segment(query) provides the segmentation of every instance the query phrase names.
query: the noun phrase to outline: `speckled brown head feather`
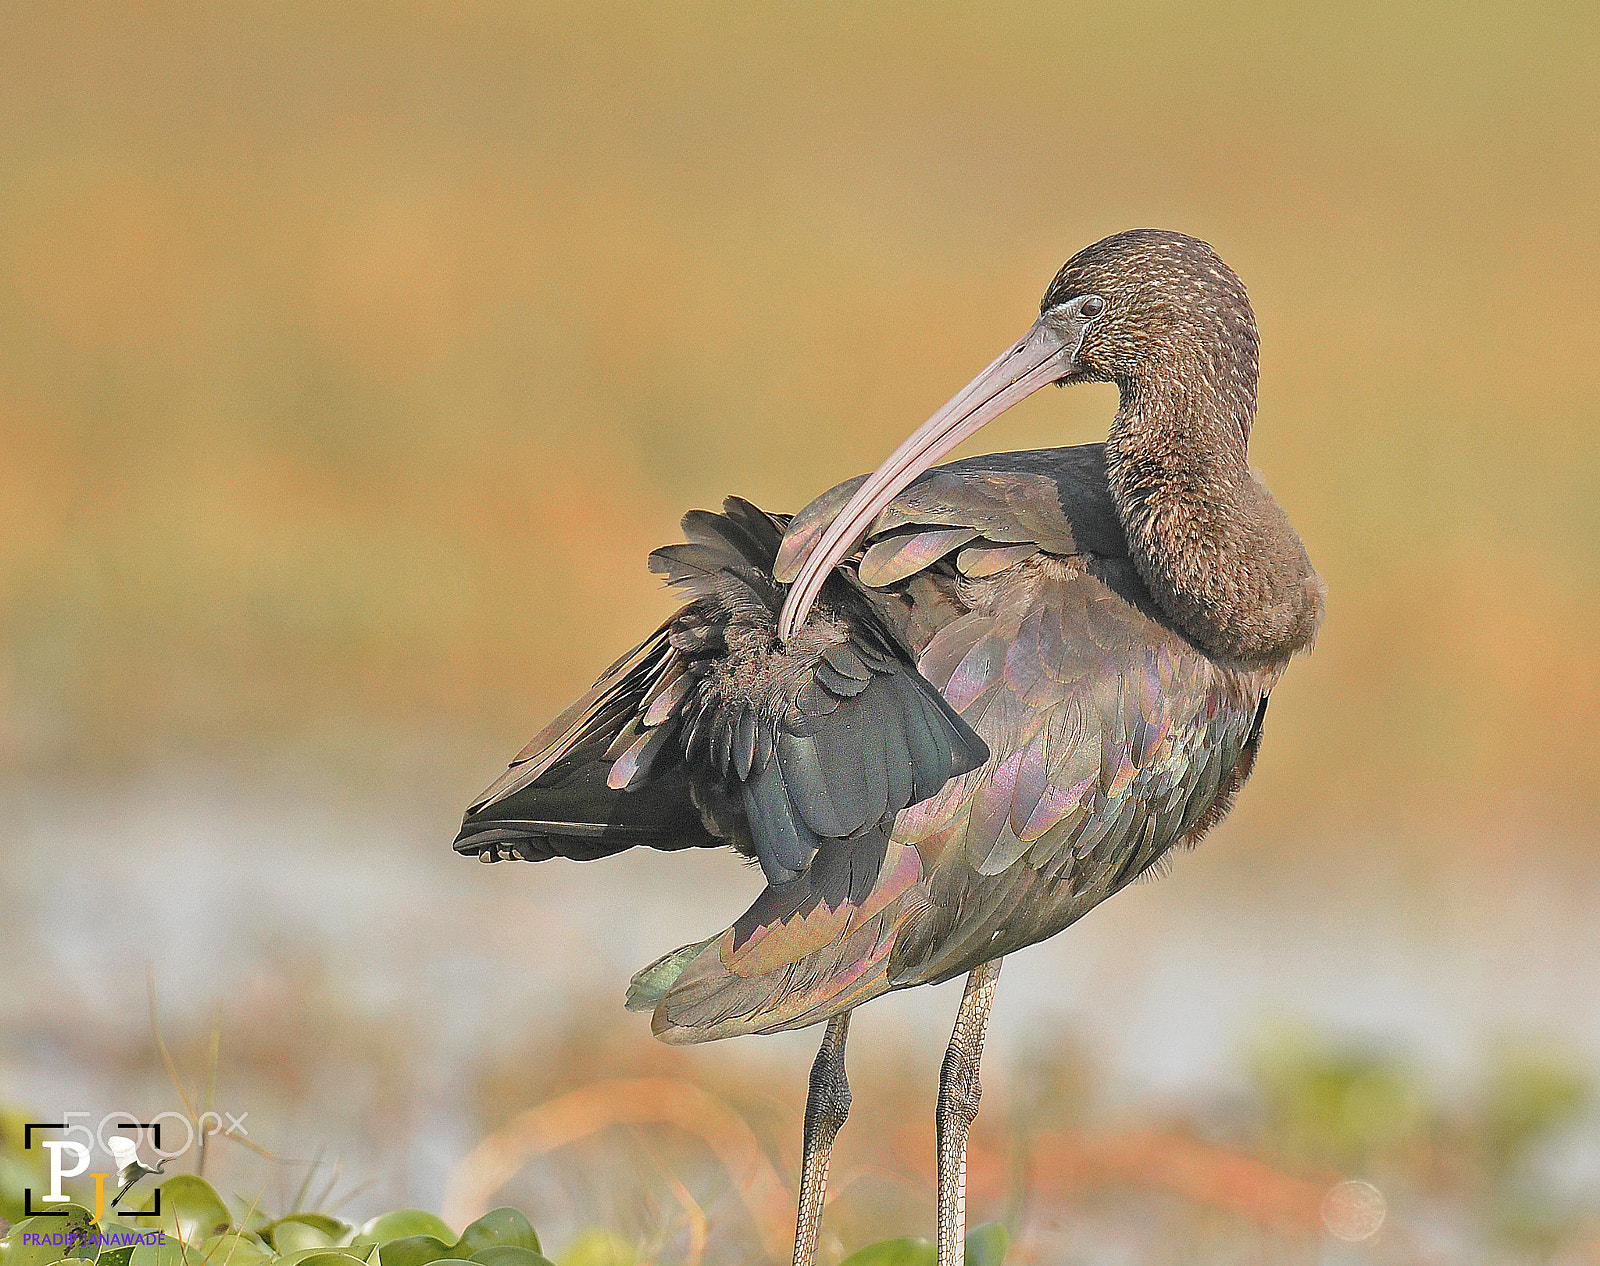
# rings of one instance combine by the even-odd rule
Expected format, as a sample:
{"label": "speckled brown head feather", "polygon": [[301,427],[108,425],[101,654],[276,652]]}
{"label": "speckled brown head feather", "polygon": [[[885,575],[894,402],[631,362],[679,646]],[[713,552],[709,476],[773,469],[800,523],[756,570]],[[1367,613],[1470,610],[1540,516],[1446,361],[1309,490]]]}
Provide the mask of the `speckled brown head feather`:
{"label": "speckled brown head feather", "polygon": [[1254,413],[1258,370],[1258,333],[1243,283],[1206,242],[1164,230],[1140,229],[1117,234],[1082,250],[1062,267],[1040,304],[1043,312],[1083,294],[1097,294],[1108,302],[1106,312],[1087,329],[1078,357],[1084,371],[1074,377],[1117,382],[1126,391],[1178,383],[1201,394],[1207,413],[1236,423],[1246,443]]}

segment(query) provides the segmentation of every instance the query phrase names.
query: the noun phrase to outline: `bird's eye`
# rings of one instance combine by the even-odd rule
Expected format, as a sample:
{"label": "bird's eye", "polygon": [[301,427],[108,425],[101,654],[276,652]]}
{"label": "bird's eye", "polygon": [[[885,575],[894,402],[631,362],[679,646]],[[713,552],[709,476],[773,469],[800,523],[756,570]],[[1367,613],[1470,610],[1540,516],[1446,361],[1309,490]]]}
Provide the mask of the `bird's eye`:
{"label": "bird's eye", "polygon": [[1106,301],[1099,296],[1091,294],[1083,298],[1079,311],[1082,316],[1091,319],[1096,317],[1102,313],[1106,306]]}

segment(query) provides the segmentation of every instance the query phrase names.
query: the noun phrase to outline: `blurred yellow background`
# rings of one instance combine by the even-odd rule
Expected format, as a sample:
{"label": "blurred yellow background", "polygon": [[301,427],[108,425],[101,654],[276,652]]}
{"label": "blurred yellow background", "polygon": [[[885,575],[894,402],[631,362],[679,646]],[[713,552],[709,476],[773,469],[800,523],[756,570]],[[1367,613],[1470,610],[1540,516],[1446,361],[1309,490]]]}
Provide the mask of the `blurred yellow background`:
{"label": "blurred yellow background", "polygon": [[[1157,890],[1124,897],[1153,957],[1184,920],[1308,930],[1304,953],[1412,963],[1412,990],[1376,998],[1374,1032],[1404,1031],[1433,982],[1472,1004],[1440,1021],[1446,1067],[1486,1031],[1549,1031],[1600,1067],[1593,963],[1600,780],[1600,9],[1592,4],[1067,4],[120,3],[8,1],[0,15],[0,800],[0,894],[16,915],[1,1099],[140,1084],[146,956],[202,1032],[215,997],[240,1009],[301,1006],[317,973],[375,971],[381,1016],[498,974],[504,999],[561,998],[584,973],[609,1008],[627,975],[529,933],[530,892],[597,901],[563,936],[642,958],[724,924],[741,897],[634,912],[672,876],[740,875],[698,857],[467,875],[447,847],[461,808],[532,733],[670,609],[643,556],[676,536],[679,513],[737,493],[784,512],[878,460],[1026,325],[1060,261],[1109,232],[1150,224],[1206,238],[1247,281],[1263,335],[1261,408],[1251,451],[1331,587],[1326,632],[1278,690],[1261,765],[1233,820]],[[101,926],[95,954],[60,949],[51,918],[124,891],[136,880],[191,914],[226,894],[296,910],[315,886],[323,913],[243,934],[237,908],[179,934],[171,920]],[[1043,393],[983,433],[969,451],[1102,439],[1114,389]],[[442,939],[400,954],[409,974],[383,975],[393,939],[342,940],[344,904],[395,902]],[[504,921],[487,962],[438,967],[495,901]],[[53,1018],[62,988],[102,1018],[80,1050]],[[1364,1027],[1359,982],[1330,965],[1349,997],[1316,1013],[1327,1028]],[[444,1158],[394,1180],[400,1194],[437,1203]],[[1119,1024],[1081,981],[1062,1014]],[[1075,960],[1071,933],[1035,956],[1048,974]],[[1378,888],[1392,914],[1374,935],[1359,901]],[[284,1098],[318,1102],[316,1056]],[[449,917],[429,901],[441,883],[471,896]],[[63,1084],[41,1071],[62,1048],[81,1062]],[[714,1085],[723,1055],[678,1065]],[[812,1034],[780,1049],[801,1070]],[[1133,924],[1103,923],[1107,955]]]}

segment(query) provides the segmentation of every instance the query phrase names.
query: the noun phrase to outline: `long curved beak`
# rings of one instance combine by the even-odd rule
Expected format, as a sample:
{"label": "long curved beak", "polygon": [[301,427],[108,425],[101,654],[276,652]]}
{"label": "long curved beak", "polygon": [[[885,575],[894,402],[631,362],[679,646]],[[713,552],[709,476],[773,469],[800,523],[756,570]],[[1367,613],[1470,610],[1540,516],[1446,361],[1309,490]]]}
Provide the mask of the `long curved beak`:
{"label": "long curved beak", "polygon": [[832,569],[850,553],[889,503],[922,473],[993,419],[1043,386],[1063,380],[1073,372],[1087,320],[1071,316],[1065,318],[1058,308],[1040,318],[1022,339],[1006,351],[906,439],[851,497],[804,557],[792,583],[779,617],[778,636],[785,644],[805,620]]}

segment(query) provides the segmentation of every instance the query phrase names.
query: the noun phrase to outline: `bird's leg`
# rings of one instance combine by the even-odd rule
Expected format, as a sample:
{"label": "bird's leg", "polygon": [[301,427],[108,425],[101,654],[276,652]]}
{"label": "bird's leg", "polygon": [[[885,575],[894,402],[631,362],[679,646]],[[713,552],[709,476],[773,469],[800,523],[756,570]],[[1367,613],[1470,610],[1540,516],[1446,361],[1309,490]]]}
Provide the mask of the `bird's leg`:
{"label": "bird's leg", "polygon": [[793,1266],[814,1266],[829,1162],[834,1139],[846,1118],[851,1101],[845,1066],[845,1050],[850,1014],[848,1010],[830,1020],[811,1071],[804,1125],[803,1154]]}
{"label": "bird's leg", "polygon": [[975,968],[968,977],[958,1015],[941,1071],[937,1116],[938,1178],[938,1266],[961,1266],[964,1257],[966,1152],[969,1129],[977,1114],[981,1092],[979,1070],[986,1030],[1002,960],[996,959]]}

